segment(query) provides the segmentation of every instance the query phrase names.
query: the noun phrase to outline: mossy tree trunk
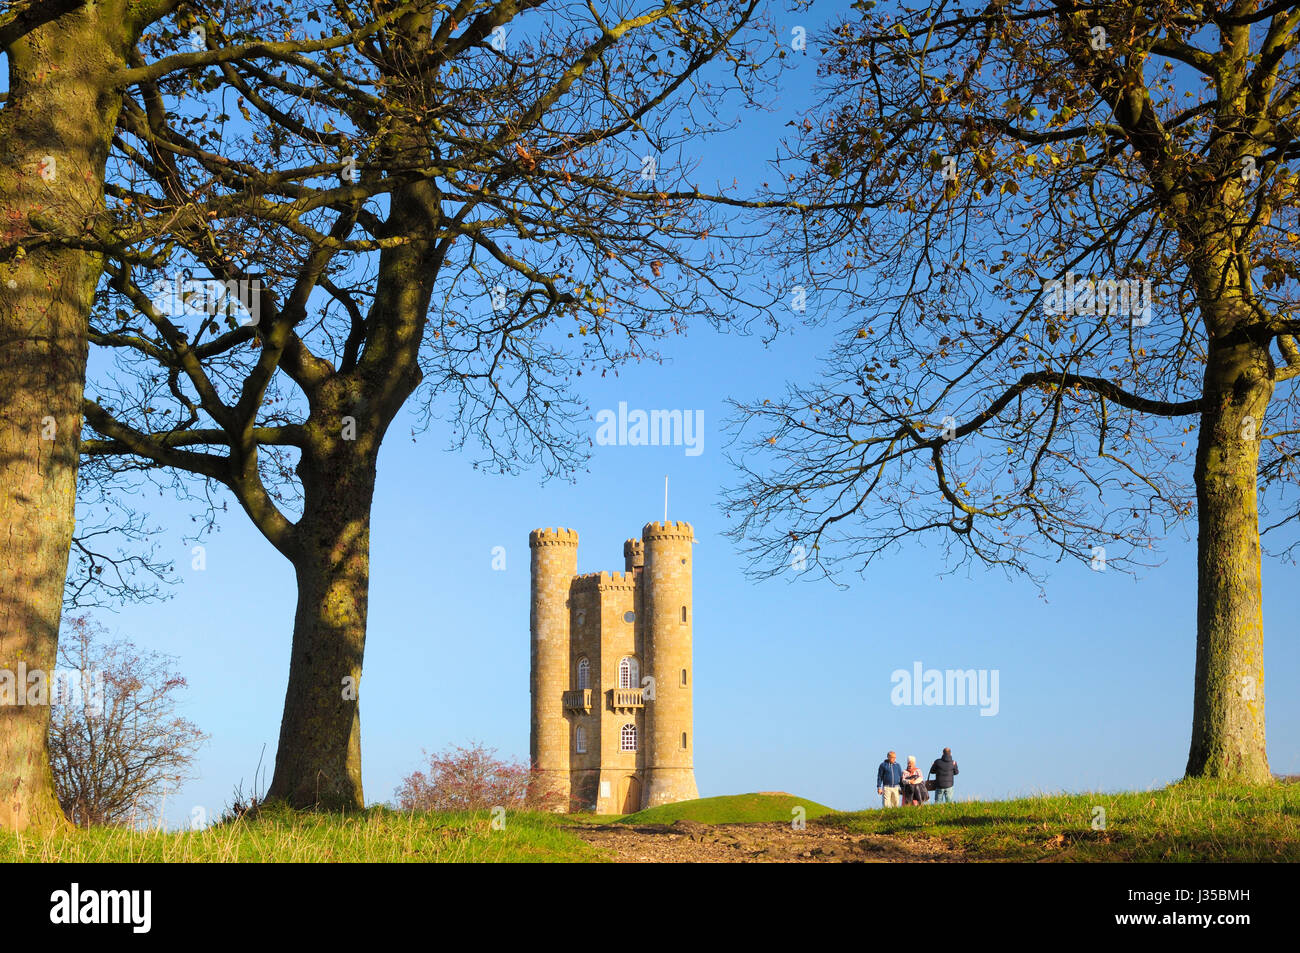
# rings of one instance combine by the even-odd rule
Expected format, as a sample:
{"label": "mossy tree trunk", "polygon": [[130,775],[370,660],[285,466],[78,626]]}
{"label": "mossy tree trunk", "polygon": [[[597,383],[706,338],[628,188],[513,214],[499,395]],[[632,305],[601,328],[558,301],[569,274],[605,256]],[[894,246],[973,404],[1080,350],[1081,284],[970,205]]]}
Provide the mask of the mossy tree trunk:
{"label": "mossy tree trunk", "polygon": [[370,513],[375,483],[375,420],[356,413],[323,413],[307,429],[311,439],[298,469],[303,482],[304,512],[295,534],[293,561],[298,587],[289,676],[272,784],[267,795],[298,807],[358,809],[364,806],[361,773],[359,693],[367,623]]}
{"label": "mossy tree trunk", "polygon": [[[420,381],[419,352],[435,273],[433,240],[415,240],[382,253],[365,349],[355,365],[339,373],[318,359],[309,359],[322,376],[315,385],[310,370],[296,376],[308,395],[310,410],[298,472],[303,485],[304,509],[286,553],[294,564],[298,589],[289,678],[273,777],[267,796],[297,808],[360,809],[364,806],[361,772],[359,695],[366,633],[369,572],[370,512],[374,493],[378,453],[387,428]],[[439,211],[436,189],[419,181],[395,193],[391,221],[396,234],[416,235],[436,233]]]}
{"label": "mossy tree trunk", "polygon": [[1261,561],[1257,490],[1260,429],[1273,388],[1273,368],[1267,344],[1252,340],[1240,329],[1218,338],[1211,335],[1195,473],[1199,522],[1197,643],[1192,737],[1186,773],[1189,777],[1222,777],[1263,784],[1271,780],[1265,745],[1264,678]]}
{"label": "mossy tree trunk", "polygon": [[[102,1],[93,5],[33,5],[4,21],[3,40],[9,68],[9,97],[0,113],[0,401],[0,568],[6,580],[0,590],[0,667],[17,679],[21,668],[49,673],[54,668],[66,570],[73,529],[89,313],[102,266],[101,255],[67,245],[58,239],[84,235],[88,221],[102,211],[105,165],[121,101],[111,75],[121,69],[142,28],[175,4]],[[64,823],[54,792],[48,753],[48,703],[0,706],[0,827],[18,829]]]}

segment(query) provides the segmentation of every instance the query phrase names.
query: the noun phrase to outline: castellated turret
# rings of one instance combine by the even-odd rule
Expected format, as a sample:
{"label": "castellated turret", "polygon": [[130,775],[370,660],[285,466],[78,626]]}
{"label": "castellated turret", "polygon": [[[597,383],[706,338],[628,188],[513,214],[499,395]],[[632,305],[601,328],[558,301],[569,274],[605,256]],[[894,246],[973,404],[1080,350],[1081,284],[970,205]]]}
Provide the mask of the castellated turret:
{"label": "castellated turret", "polygon": [[539,529],[530,533],[531,567],[531,606],[530,610],[531,654],[530,683],[532,702],[532,725],[530,737],[530,761],[541,772],[537,782],[546,790],[558,792],[564,799],[570,795],[570,743],[562,705],[564,692],[570,681],[570,635],[569,586],[576,570],[578,533],[567,529]]}
{"label": "castellated turret", "polygon": [[689,522],[647,523],[641,538],[624,543],[624,572],[576,575],[577,532],[544,528],[532,532],[531,681],[532,697],[530,751],[542,785],[563,795],[559,810],[593,810],[599,813],[630,813],[649,806],[698,797],[693,768],[692,559],[693,530]]}
{"label": "castellated turret", "polygon": [[627,539],[624,544],[625,572],[632,572],[644,568],[644,541],[636,539]]}
{"label": "castellated turret", "polygon": [[689,522],[649,523],[644,528],[645,566],[643,570],[647,664],[654,677],[654,700],[648,736],[645,805],[649,807],[698,797],[693,768],[692,641],[692,560],[693,530]]}

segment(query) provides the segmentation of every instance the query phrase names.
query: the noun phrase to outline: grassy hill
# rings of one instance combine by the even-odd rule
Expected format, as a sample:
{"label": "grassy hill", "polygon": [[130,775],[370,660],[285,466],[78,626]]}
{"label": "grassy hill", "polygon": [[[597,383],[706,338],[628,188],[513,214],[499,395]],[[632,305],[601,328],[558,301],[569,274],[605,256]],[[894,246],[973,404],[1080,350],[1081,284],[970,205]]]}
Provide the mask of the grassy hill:
{"label": "grassy hill", "polygon": [[1145,862],[1212,861],[1300,861],[1300,784],[1282,782],[1261,790],[1221,781],[1185,781],[1154,791],[1107,794],[1090,793],[1031,797],[1007,801],[966,802],[884,811],[829,814],[818,822],[856,833],[935,838],[964,852],[970,860]]}
{"label": "grassy hill", "polygon": [[573,862],[604,860],[604,855],[565,830],[563,816],[508,811],[502,829],[493,829],[488,811],[449,813],[404,813],[378,807],[352,815],[297,813],[267,809],[254,820],[243,819],[194,832],[136,831],[107,829],[75,830],[37,836],[0,832],[0,862],[107,862],[130,863],[173,862]]}
{"label": "grassy hill", "polygon": [[712,824],[734,823],[791,822],[794,808],[800,806],[804,807],[806,820],[831,813],[833,809],[806,798],[798,798],[786,793],[751,793],[700,799],[663,805],[620,817],[618,824],[671,824],[680,819]]}
{"label": "grassy hill", "polygon": [[100,829],[39,835],[0,832],[0,862],[531,862],[590,862],[610,859],[610,854],[583,841],[574,831],[593,823],[637,837],[636,826],[688,820],[709,824],[767,823],[752,830],[754,838],[781,825],[788,835],[792,809],[799,804],[807,810],[807,833],[838,831],[874,843],[942,844],[946,858],[970,860],[1159,861],[1300,861],[1300,783],[1279,783],[1261,791],[1226,782],[1182,782],[1160,790],[1114,794],[1076,794],[845,813],[787,794],[743,794],[667,805],[617,819],[507,812],[504,827],[494,829],[488,812],[406,814],[379,807],[347,816],[267,810],[258,816],[196,832],[139,831]]}

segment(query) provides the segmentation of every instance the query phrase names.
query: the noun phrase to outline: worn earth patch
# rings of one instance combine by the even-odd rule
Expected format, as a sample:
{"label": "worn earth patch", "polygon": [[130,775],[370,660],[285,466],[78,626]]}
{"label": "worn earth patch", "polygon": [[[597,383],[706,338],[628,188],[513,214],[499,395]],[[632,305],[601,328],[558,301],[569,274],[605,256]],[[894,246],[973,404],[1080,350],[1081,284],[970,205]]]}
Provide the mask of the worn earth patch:
{"label": "worn earth patch", "polygon": [[617,862],[715,863],[782,862],[824,863],[899,862],[961,862],[967,860],[964,852],[929,837],[850,833],[814,823],[799,831],[787,823],[707,824],[680,819],[671,825],[614,825],[573,827],[568,830],[586,842],[607,851]]}

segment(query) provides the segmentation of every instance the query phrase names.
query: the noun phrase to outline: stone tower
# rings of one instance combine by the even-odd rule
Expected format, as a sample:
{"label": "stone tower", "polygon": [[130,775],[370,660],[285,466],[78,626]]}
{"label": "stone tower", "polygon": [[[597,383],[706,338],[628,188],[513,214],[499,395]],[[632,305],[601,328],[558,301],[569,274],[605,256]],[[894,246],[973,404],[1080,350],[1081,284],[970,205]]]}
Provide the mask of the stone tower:
{"label": "stone tower", "polygon": [[640,538],[624,543],[625,571],[576,575],[577,532],[543,528],[531,532],[531,754],[542,784],[561,794],[569,810],[593,810],[599,813],[629,813],[645,807],[698,797],[693,771],[692,560],[693,528],[687,522],[647,523]]}

